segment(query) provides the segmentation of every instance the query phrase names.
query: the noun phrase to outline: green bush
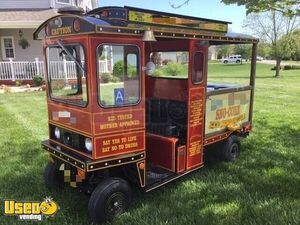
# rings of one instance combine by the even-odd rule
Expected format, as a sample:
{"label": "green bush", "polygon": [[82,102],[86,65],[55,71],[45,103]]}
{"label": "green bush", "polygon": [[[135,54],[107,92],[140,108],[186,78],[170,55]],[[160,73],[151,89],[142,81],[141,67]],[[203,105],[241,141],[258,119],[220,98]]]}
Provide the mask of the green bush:
{"label": "green bush", "polygon": [[44,80],[42,76],[38,75],[37,75],[33,77],[33,82],[35,86],[41,86],[44,82]]}
{"label": "green bush", "polygon": [[[124,62],[122,60],[115,62],[113,69],[113,76],[119,78],[119,79],[121,82],[124,78],[125,73]],[[129,64],[127,66],[127,77],[130,78],[136,77],[137,73],[136,68],[133,66]]]}
{"label": "green bush", "polygon": [[153,76],[159,77],[163,75],[162,71],[158,69],[156,69],[153,74]]}
{"label": "green bush", "polygon": [[[274,71],[276,70],[276,66],[274,66],[269,70]],[[282,69],[281,65],[280,67],[280,71]]]}
{"label": "green bush", "polygon": [[15,85],[19,87],[20,86],[22,85],[23,81],[21,80],[17,80],[15,83]]}
{"label": "green bush", "polygon": [[173,63],[168,63],[165,70],[167,74],[167,75],[176,76],[180,74],[181,68],[179,64]]}
{"label": "green bush", "polygon": [[284,65],[283,70],[299,70],[300,69],[300,65]]}
{"label": "green bush", "polygon": [[118,77],[113,76],[112,75],[111,82],[115,83],[120,82],[120,79]]}
{"label": "green bush", "polygon": [[120,61],[118,61],[114,64],[113,69],[113,73],[114,77],[118,77],[121,80],[123,80],[124,72],[124,63],[121,59]]}
{"label": "green bush", "polygon": [[110,73],[102,73],[101,76],[101,83],[108,83],[113,80],[111,79],[113,78]]}

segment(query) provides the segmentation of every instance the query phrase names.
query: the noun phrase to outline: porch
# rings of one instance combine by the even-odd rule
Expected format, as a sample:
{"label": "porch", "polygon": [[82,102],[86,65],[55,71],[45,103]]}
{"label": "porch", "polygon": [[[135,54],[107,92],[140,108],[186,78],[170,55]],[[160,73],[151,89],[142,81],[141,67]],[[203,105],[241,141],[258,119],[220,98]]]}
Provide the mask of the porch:
{"label": "porch", "polygon": [[[44,61],[40,61],[37,57],[34,61],[15,61],[11,59],[8,61],[0,61],[0,84],[14,85],[16,81],[21,81],[27,83],[31,83],[35,76],[42,76],[45,80],[45,65]],[[61,61],[53,62],[49,66],[49,70],[51,70],[52,74],[56,74],[55,79],[64,79],[69,80],[76,79],[76,64],[72,61],[63,60],[65,61]],[[98,60],[98,71],[101,73],[107,73],[112,72],[113,68],[113,64],[112,64],[111,60]]]}

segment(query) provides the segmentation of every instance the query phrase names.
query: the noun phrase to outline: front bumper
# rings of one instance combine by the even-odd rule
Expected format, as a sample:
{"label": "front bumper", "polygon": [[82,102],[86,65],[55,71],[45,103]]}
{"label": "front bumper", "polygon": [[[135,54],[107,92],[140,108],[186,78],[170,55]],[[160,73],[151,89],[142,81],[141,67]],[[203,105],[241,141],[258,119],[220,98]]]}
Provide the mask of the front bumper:
{"label": "front bumper", "polygon": [[116,157],[112,157],[105,159],[101,159],[93,160],[89,158],[81,156],[56,144],[52,144],[49,140],[44,140],[41,144],[44,149],[50,153],[53,157],[63,161],[77,168],[86,171],[84,172],[89,172],[108,168],[136,162],[140,161],[145,159],[145,152],[141,152],[132,154],[128,154],[121,156]]}

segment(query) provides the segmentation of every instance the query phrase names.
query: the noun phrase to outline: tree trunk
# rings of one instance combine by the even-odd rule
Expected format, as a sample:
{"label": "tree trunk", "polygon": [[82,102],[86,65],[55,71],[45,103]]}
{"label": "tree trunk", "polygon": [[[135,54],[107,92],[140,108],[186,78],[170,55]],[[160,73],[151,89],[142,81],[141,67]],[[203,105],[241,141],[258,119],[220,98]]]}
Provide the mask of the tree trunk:
{"label": "tree trunk", "polygon": [[275,78],[279,78],[280,76],[280,71],[281,57],[277,57],[276,60],[276,69]]}

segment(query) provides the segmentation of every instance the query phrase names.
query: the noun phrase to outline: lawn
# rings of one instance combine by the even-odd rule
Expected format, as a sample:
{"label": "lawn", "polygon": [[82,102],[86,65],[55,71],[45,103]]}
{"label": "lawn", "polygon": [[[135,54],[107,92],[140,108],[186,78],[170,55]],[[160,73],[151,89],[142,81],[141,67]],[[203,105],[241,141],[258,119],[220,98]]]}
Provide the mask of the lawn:
{"label": "lawn", "polygon": [[[300,91],[300,71],[283,71],[280,79],[271,78],[274,72],[270,71],[271,65],[257,64],[257,73],[254,117],[254,130],[249,137],[242,142],[242,152],[239,160],[233,164],[227,163],[213,163],[183,178],[156,191],[147,194],[137,191],[132,206],[128,212],[111,222],[112,225],[122,224],[175,225],[200,224],[207,225],[300,225]],[[40,148],[40,141],[47,138],[47,118],[45,93],[24,93],[20,94],[0,94],[0,172],[0,224],[36,224],[18,221],[15,217],[3,217],[3,199],[29,200],[40,201],[47,196],[52,196],[60,206],[60,210],[54,218],[48,218],[42,224],[89,224],[87,210],[88,197],[71,188],[67,188],[61,192],[53,192],[46,189],[43,183],[42,174],[48,158],[47,153]],[[221,81],[245,83],[249,68],[249,64],[241,65],[231,65],[214,64],[209,65],[210,81]],[[227,78],[231,74],[234,78]]]}

